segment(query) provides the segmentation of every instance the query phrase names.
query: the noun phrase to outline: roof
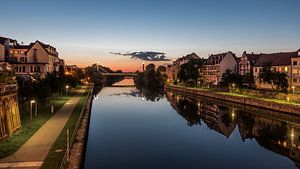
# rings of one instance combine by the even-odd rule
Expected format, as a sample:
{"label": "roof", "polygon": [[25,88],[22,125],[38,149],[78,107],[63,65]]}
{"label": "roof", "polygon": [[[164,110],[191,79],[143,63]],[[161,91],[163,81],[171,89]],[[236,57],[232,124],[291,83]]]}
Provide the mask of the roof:
{"label": "roof", "polygon": [[261,67],[267,65],[272,66],[276,66],[291,65],[291,58],[294,57],[298,57],[297,52],[281,52],[281,53],[263,54],[261,55],[254,66],[259,67]]}
{"label": "roof", "polygon": [[224,58],[226,55],[230,53],[230,55],[231,53],[233,57],[238,61],[238,60],[235,54],[230,51],[229,52],[217,54],[213,54],[209,56],[209,57],[205,62],[204,64],[207,65],[221,64],[220,63]]}
{"label": "roof", "polygon": [[29,45],[17,45],[12,48],[14,49],[29,49]]}
{"label": "roof", "polygon": [[11,42],[15,42],[17,41],[9,38],[4,37],[0,37],[0,44],[4,44],[7,40]]}
{"label": "roof", "polygon": [[50,47],[53,48],[56,52],[56,48],[52,47],[52,46],[41,42],[37,40],[36,42],[32,43],[31,42],[28,46],[28,50],[26,51],[26,55],[28,51],[37,43],[39,43],[49,55],[58,56],[58,54],[52,53],[51,53],[46,49]]}
{"label": "roof", "polygon": [[257,54],[252,53],[250,54],[245,52],[247,51],[244,51],[243,55],[245,55],[248,59],[251,65],[254,65],[260,57],[262,54],[263,53]]}

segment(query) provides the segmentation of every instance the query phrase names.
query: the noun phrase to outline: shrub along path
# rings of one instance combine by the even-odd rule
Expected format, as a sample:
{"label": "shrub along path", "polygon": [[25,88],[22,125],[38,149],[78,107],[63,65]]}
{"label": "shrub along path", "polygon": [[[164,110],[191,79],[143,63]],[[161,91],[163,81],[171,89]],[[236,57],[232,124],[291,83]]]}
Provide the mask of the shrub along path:
{"label": "shrub along path", "polygon": [[0,160],[0,168],[24,168],[22,167],[31,168],[39,168],[42,164],[50,149],[64,127],[68,120],[75,107],[79,101],[81,96],[85,92],[86,88],[84,86],[82,89],[78,89],[76,95],[71,97],[64,105],[63,107],[58,110],[56,114],[51,117],[28,141],[16,152],[12,155]]}

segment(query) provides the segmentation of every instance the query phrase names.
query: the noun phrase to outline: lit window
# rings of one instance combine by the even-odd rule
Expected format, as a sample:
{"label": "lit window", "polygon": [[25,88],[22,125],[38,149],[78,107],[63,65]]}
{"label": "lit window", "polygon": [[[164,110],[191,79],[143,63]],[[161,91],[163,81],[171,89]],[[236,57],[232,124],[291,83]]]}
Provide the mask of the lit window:
{"label": "lit window", "polygon": [[288,67],[285,67],[285,72],[288,72]]}
{"label": "lit window", "polygon": [[297,74],[298,72],[298,70],[297,69],[293,69],[293,74]]}
{"label": "lit window", "polygon": [[279,66],[278,71],[281,72],[282,70],[281,66],[280,68]]}

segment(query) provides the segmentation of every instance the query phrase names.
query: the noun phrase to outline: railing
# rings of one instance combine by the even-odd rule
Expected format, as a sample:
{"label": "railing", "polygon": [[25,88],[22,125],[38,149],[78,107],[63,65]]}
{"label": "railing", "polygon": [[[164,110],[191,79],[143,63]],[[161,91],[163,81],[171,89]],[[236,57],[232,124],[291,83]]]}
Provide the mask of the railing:
{"label": "railing", "polygon": [[17,92],[17,88],[18,90],[17,84],[5,85],[7,84],[0,84],[0,94],[3,94],[11,92]]}
{"label": "railing", "polygon": [[77,132],[80,126],[83,115],[86,109],[87,104],[88,100],[90,97],[92,92],[90,91],[93,91],[94,86],[93,84],[89,87],[91,87],[89,93],[88,91],[88,95],[87,95],[83,106],[79,117],[76,123],[76,125],[74,129],[69,143],[69,147],[66,152],[65,153],[62,161],[60,167],[60,169],[64,169],[67,161],[68,161],[70,151],[67,151],[70,150],[74,142],[75,138],[77,134]]}

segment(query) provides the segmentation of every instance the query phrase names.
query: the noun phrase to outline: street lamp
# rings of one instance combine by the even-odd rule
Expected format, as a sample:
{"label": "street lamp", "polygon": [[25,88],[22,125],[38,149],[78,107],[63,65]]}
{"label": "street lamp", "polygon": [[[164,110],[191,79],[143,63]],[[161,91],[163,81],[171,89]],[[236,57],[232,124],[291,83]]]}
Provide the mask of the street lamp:
{"label": "street lamp", "polygon": [[33,105],[35,102],[35,100],[31,100],[30,103],[30,128],[32,128],[32,117]]}
{"label": "street lamp", "polygon": [[234,93],[235,91],[235,83],[232,84],[233,90]]}
{"label": "street lamp", "polygon": [[145,63],[143,61],[142,65],[143,63],[143,73],[145,69]]}
{"label": "street lamp", "polygon": [[295,93],[295,86],[292,86],[293,96]]}
{"label": "street lamp", "polygon": [[68,85],[65,86],[66,90],[66,95],[68,95],[68,91],[69,87]]}

